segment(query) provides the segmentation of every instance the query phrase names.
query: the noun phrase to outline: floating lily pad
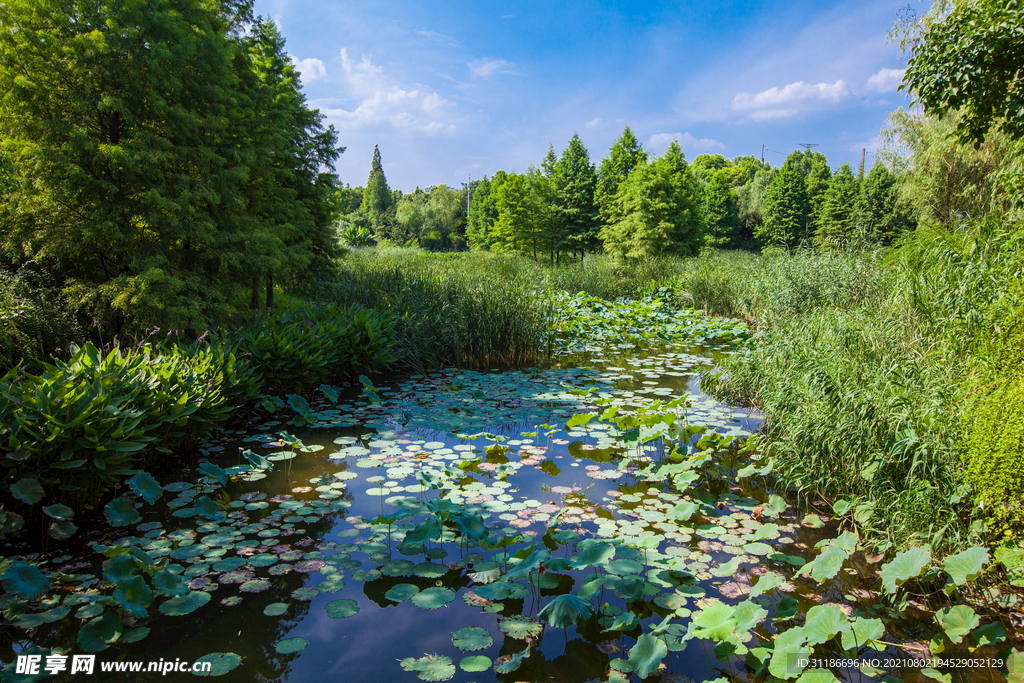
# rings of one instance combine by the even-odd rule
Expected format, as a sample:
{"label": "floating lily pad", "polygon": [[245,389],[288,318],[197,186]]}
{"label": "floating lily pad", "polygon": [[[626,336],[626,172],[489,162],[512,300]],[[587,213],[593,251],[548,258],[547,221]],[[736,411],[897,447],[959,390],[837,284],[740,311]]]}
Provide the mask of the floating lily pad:
{"label": "floating lily pad", "polygon": [[292,638],[285,639],[275,644],[275,650],[279,653],[284,654],[288,654],[300,651],[304,649],[308,645],[308,641],[304,638],[300,637],[294,637]]}
{"label": "floating lily pad", "polygon": [[[490,634],[486,629],[479,627],[464,627],[454,632],[452,637],[455,647],[466,652],[472,652],[488,648],[493,644],[493,639]],[[488,664],[481,671],[489,667],[490,663],[488,659]]]}
{"label": "floating lily pad", "polygon": [[188,594],[183,596],[172,598],[160,604],[159,609],[161,613],[170,616],[180,616],[189,614],[210,601],[211,597],[210,593],[203,591],[193,591]]}
{"label": "floating lily pad", "polygon": [[498,629],[507,636],[514,639],[523,640],[536,638],[540,634],[543,629],[543,625],[524,615],[515,615],[503,619],[498,622]]}
{"label": "floating lily pad", "polygon": [[456,669],[450,658],[442,655],[426,655],[419,659],[410,658],[401,660],[401,665],[404,670],[416,673],[421,680],[429,682],[436,682],[449,680],[455,675]]}
{"label": "floating lily pad", "polygon": [[492,663],[491,659],[485,656],[480,655],[464,657],[461,661],[459,665],[462,670],[468,672],[482,672],[487,670],[491,667]]}
{"label": "floating lily pad", "polygon": [[279,616],[285,613],[288,609],[289,605],[285,603],[276,602],[278,603],[272,603],[265,607],[263,613],[268,616]]}
{"label": "floating lily pad", "polygon": [[309,587],[303,587],[293,591],[290,596],[294,599],[302,601],[309,601],[318,596],[320,592],[318,589]]}
{"label": "floating lily pad", "polygon": [[[224,675],[238,667],[242,660],[241,656],[234,653],[213,653],[204,656],[196,660],[193,667],[194,675],[201,677],[215,677]],[[204,669],[206,662],[210,664],[209,670]]]}
{"label": "floating lily pad", "polygon": [[455,592],[449,589],[438,587],[430,587],[412,596],[411,600],[413,604],[422,609],[427,610],[432,610],[437,609],[454,600],[456,596]]}
{"label": "floating lily pad", "polygon": [[393,602],[399,603],[410,599],[421,591],[417,586],[410,584],[399,584],[389,589],[385,594],[385,598]]}
{"label": "floating lily pad", "polygon": [[339,619],[351,617],[359,612],[358,604],[354,600],[346,599],[339,599],[331,602],[325,605],[325,610],[328,616],[333,619]]}

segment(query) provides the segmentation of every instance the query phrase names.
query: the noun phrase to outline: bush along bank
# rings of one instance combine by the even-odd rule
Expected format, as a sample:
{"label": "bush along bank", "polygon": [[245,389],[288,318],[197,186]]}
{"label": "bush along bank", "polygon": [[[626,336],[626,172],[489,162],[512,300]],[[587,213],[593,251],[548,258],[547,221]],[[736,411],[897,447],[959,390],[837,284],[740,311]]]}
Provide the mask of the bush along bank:
{"label": "bush along bank", "polygon": [[208,340],[160,345],[144,343],[134,348],[100,351],[91,344],[73,348],[70,360],[45,364],[37,375],[15,369],[0,378],[0,442],[3,446],[4,477],[0,489],[0,541],[16,536],[27,526],[43,528],[54,539],[65,540],[76,532],[75,515],[94,514],[98,506],[122,481],[144,468],[164,469],[178,466],[212,430],[248,414],[249,410],[281,393],[296,395],[320,384],[386,368],[393,360],[391,334],[393,322],[389,316],[359,307],[320,306],[263,318],[240,330],[212,335]]}

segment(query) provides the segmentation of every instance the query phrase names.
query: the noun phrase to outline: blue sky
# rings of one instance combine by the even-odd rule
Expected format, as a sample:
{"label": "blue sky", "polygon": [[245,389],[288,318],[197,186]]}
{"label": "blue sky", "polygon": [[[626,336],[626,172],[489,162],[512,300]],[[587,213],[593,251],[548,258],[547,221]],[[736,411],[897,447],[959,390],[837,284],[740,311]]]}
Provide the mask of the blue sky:
{"label": "blue sky", "polygon": [[[873,152],[888,112],[910,103],[897,89],[906,58],[886,36],[901,6],[899,0],[682,3],[656,2],[473,2],[419,3],[407,1],[343,3],[332,0],[256,0],[256,12],[277,21],[300,72],[306,97],[337,127],[346,150],[336,166],[342,182],[365,185],[374,143],[379,145],[388,184],[404,190],[444,183],[452,186],[500,169],[519,172],[539,163],[551,142],[559,152],[577,131],[596,164],[628,123],[648,150],[660,154],[675,136],[689,159],[704,152],[759,155],[766,144],[765,159],[778,166],[799,143],[818,143],[834,168],[847,159],[856,168],[862,146]],[[928,5],[915,1],[912,9],[923,14]]]}

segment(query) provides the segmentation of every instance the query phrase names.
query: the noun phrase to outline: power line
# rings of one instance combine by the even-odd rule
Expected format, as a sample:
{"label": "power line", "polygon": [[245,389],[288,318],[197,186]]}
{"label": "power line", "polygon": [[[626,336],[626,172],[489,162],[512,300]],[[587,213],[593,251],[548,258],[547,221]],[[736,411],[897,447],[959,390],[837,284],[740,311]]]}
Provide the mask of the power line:
{"label": "power line", "polygon": [[804,147],[806,151],[810,152],[808,151],[813,147],[819,146],[819,143],[798,143],[798,146]]}

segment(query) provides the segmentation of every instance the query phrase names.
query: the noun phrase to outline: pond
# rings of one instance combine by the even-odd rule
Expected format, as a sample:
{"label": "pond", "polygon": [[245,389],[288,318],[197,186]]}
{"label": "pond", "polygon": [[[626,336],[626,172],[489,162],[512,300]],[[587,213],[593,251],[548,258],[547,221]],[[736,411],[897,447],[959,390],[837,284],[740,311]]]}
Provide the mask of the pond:
{"label": "pond", "polygon": [[[54,557],[41,568],[63,573],[66,589],[52,593],[4,629],[4,652],[95,652],[95,680],[124,680],[130,673],[100,671],[100,663],[210,661],[211,673],[227,681],[557,681],[563,683],[638,680],[648,673],[667,683],[733,676],[754,681],[751,653],[763,659],[759,681],[769,672],[763,648],[790,621],[840,619],[815,642],[839,652],[869,640],[866,659],[909,655],[886,644],[922,638],[916,619],[886,619],[884,635],[875,629],[874,593],[863,556],[852,554],[848,535],[822,515],[799,512],[767,488],[755,463],[737,461],[736,452],[760,426],[760,415],[720,404],[700,391],[695,373],[727,350],[666,345],[641,351],[611,343],[567,354],[549,367],[499,372],[448,371],[344,390],[327,387],[289,423],[273,420],[220,434],[200,447],[204,462],[192,476],[161,483],[158,500],[125,511],[124,527],[93,546],[107,555]],[[164,562],[169,570],[150,580],[160,595],[121,595],[123,620],[97,602],[102,584],[152,572]],[[655,436],[666,426],[643,417],[675,414],[682,454]],[[839,566],[798,574],[802,566],[841,547]],[[842,680],[862,677],[858,669],[831,669]],[[891,672],[907,680],[918,675],[911,667]],[[639,424],[615,420],[634,412]]]}

